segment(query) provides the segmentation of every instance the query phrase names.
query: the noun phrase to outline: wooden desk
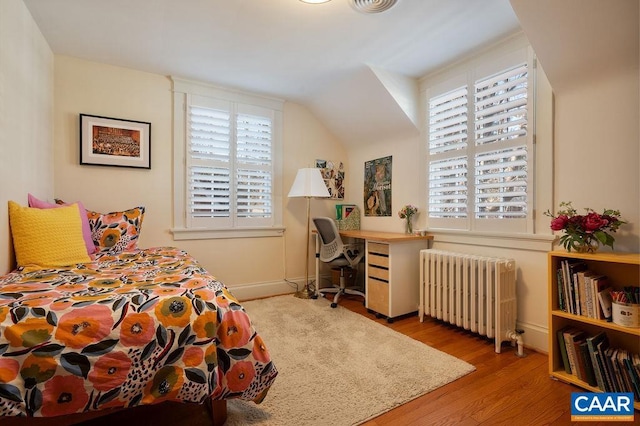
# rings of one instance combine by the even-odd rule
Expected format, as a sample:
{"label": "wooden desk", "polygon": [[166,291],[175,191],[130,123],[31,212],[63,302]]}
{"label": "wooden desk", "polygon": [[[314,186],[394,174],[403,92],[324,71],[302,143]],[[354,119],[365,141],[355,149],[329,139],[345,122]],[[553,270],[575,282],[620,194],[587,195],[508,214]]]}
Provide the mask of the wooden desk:
{"label": "wooden desk", "polygon": [[[385,316],[388,322],[392,322],[395,317],[418,311],[420,303],[419,251],[429,247],[429,242],[434,237],[430,235],[423,236],[410,234],[360,230],[341,230],[340,234],[343,239],[350,238],[365,240],[365,304],[368,310],[375,312],[380,317]],[[320,280],[319,272],[320,266],[319,254],[320,250],[320,241],[318,235],[314,232],[316,236],[316,295],[319,295],[318,291]]]}

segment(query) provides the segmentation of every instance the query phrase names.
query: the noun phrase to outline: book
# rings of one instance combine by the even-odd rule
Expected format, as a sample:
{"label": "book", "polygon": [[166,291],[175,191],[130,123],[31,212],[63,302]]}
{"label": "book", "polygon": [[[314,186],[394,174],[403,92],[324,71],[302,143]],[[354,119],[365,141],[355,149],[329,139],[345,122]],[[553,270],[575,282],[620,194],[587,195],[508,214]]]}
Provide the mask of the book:
{"label": "book", "polygon": [[591,292],[593,300],[593,310],[594,318],[599,319],[606,319],[604,315],[603,310],[601,305],[599,293],[609,287],[609,283],[606,276],[602,275],[595,275],[590,277],[589,278],[591,288]]}
{"label": "book", "polygon": [[563,363],[564,369],[567,374],[571,374],[571,369],[567,353],[566,346],[563,333],[567,330],[568,327],[565,327],[557,331],[558,345]]}
{"label": "book", "polygon": [[577,276],[578,272],[585,271],[587,267],[586,263],[582,261],[575,261],[570,263],[569,264],[569,272],[572,282],[574,289],[574,304],[575,302],[574,313],[577,315],[581,315],[582,309],[580,290],[580,288]]}
{"label": "book", "polygon": [[579,372],[578,356],[577,352],[575,348],[575,342],[580,339],[585,339],[585,332],[581,330],[573,328],[568,328],[563,334],[568,357],[571,370],[571,374],[577,377],[582,380],[581,376],[581,372]]}
{"label": "book", "polygon": [[583,316],[589,316],[589,294],[586,283],[586,279],[589,274],[590,276],[590,271],[579,271],[574,275],[576,276],[577,286],[579,290],[579,299],[580,309],[578,313]]}
{"label": "book", "polygon": [[607,339],[605,332],[601,332],[593,336],[591,336],[586,339],[588,350],[591,360],[597,385],[604,392],[606,389],[602,367],[599,361],[596,356],[597,346],[602,341]]}
{"label": "book", "polygon": [[561,260],[561,266],[564,286],[567,303],[567,312],[574,314],[573,292],[573,289],[571,285],[571,281],[569,273],[569,260]]}
{"label": "book", "polygon": [[611,289],[608,287],[606,287],[599,292],[598,293],[598,299],[600,303],[600,306],[602,310],[603,319],[610,321],[612,320],[612,300]]}
{"label": "book", "polygon": [[598,386],[597,380],[596,380],[594,368],[589,352],[588,345],[585,338],[579,342],[577,348],[579,355],[579,359],[581,367],[584,371],[583,376],[583,380],[587,382],[591,386]]}
{"label": "book", "polygon": [[604,338],[599,341],[596,345],[595,355],[599,369],[600,369],[603,380],[604,392],[613,392],[612,383],[610,378],[610,374],[605,360],[605,351],[609,346],[608,338],[606,334],[604,334]]}
{"label": "book", "polygon": [[636,401],[640,401],[640,377],[635,369],[633,365],[633,360],[634,354],[630,353],[626,359],[624,360],[625,366],[627,370],[632,384],[632,388],[634,393],[634,397]]}
{"label": "book", "polygon": [[562,268],[558,268],[556,272],[556,277],[558,290],[558,305],[559,309],[565,312],[568,312],[567,306],[566,293],[564,286],[563,274],[562,273]]}

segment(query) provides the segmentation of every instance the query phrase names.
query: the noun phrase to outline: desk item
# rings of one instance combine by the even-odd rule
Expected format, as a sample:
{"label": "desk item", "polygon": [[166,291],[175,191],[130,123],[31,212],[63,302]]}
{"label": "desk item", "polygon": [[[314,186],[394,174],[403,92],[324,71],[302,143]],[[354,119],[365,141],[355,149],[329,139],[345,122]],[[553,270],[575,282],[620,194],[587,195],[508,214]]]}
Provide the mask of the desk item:
{"label": "desk item", "polygon": [[339,230],[360,230],[360,209],[355,205],[350,204],[348,205],[336,205],[336,218],[337,226]]}
{"label": "desk item", "polygon": [[[362,230],[339,230],[341,238],[353,238],[365,241],[365,305],[370,312],[375,312],[377,317],[386,317],[389,323],[393,322],[394,318],[407,314],[418,311],[420,302],[420,286],[419,271],[420,250],[428,248],[429,242],[434,236]],[[319,267],[320,239],[316,234],[316,282],[319,282]]]}
{"label": "desk item", "polygon": [[364,297],[364,292],[357,290],[356,286],[346,287],[345,268],[356,268],[364,256],[364,244],[344,244],[339,234],[336,224],[333,219],[326,217],[318,217],[313,219],[314,224],[318,232],[321,243],[319,256],[320,261],[327,263],[340,269],[340,274],[339,285],[327,288],[318,288],[317,293],[324,294],[325,292],[336,293],[331,306],[333,308],[337,307],[337,303],[341,295],[346,294],[359,295]]}

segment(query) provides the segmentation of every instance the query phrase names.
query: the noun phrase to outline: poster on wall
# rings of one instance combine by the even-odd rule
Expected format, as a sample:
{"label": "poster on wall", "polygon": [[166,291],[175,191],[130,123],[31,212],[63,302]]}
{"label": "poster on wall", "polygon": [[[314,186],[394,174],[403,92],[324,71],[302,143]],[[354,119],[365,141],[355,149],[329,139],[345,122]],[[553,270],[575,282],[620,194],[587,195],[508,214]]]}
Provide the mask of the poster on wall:
{"label": "poster on wall", "polygon": [[332,199],[344,199],[344,167],[342,162],[338,162],[323,160],[316,160],[316,168],[320,168],[323,179],[328,189]]}
{"label": "poster on wall", "polygon": [[363,193],[364,197],[365,216],[391,216],[392,207],[391,202],[392,155],[374,160],[366,161],[364,167],[364,189]]}

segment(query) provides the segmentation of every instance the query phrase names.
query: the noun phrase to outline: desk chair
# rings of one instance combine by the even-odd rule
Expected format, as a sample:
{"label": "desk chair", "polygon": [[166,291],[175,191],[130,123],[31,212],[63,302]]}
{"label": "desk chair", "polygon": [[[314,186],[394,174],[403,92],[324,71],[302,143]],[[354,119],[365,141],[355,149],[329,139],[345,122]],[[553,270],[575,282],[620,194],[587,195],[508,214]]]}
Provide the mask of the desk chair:
{"label": "desk chair", "polygon": [[359,295],[364,297],[364,293],[358,290],[356,286],[347,287],[345,277],[345,268],[352,268],[357,266],[364,256],[364,246],[361,244],[345,244],[343,243],[334,220],[328,217],[315,217],[313,221],[321,241],[320,254],[320,260],[332,266],[340,267],[340,276],[339,285],[327,288],[318,288],[318,292],[323,293],[336,293],[331,306],[333,308],[337,307],[337,303],[341,295],[346,294]]}

